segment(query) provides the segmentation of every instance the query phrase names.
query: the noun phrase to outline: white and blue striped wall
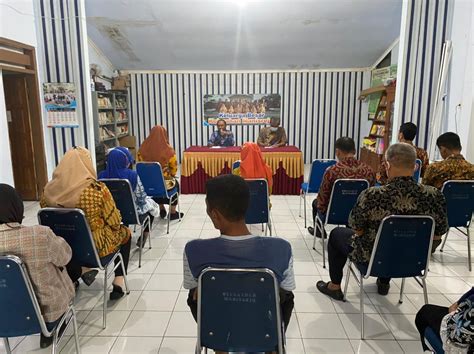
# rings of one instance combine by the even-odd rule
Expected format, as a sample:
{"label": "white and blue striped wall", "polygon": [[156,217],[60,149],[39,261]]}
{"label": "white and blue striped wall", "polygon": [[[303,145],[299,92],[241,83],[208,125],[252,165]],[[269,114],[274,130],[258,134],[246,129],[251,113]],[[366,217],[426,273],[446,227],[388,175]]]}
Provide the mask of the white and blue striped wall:
{"label": "white and blue striped wall", "polygon": [[[203,127],[203,94],[242,94],[277,93],[281,95],[282,103],[281,123],[287,132],[289,144],[298,146],[303,152],[306,164],[317,158],[334,158],[334,141],[341,136],[350,136],[354,138],[357,146],[361,146],[361,137],[367,135],[367,105],[357,99],[361,90],[368,87],[371,73],[362,70],[352,71],[318,71],[246,72],[199,73],[183,72],[138,72],[130,71],[131,81],[130,90],[131,133],[137,137],[138,146],[142,143],[153,126],[160,124],[168,130],[170,142],[178,153],[180,159],[183,150],[192,145],[205,145],[214,127]],[[247,141],[256,141],[260,130],[263,126],[245,126],[230,126],[236,138],[236,144],[240,145]]]}
{"label": "white and blue striped wall", "polygon": [[[83,146],[91,151],[91,156],[95,160],[95,152],[92,119],[92,108],[91,101],[87,36],[84,4],[84,0],[35,0],[35,14],[37,30],[39,70],[40,78],[40,89],[42,93],[42,82],[73,82],[76,86],[77,112],[80,128],[45,128],[45,137],[48,157],[52,160],[48,165],[54,168],[67,150],[74,146]],[[44,120],[43,125],[46,127],[46,112],[43,112]]]}

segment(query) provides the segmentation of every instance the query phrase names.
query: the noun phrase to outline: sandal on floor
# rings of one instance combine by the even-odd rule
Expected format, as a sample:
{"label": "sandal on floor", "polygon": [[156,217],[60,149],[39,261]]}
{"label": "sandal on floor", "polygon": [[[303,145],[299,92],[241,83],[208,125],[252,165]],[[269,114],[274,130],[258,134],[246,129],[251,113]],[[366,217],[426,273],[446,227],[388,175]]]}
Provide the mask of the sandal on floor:
{"label": "sandal on floor", "polygon": [[170,218],[170,220],[177,220],[181,218],[183,218],[184,214],[185,213],[180,212],[182,213],[174,212],[176,213],[171,213]]}
{"label": "sandal on floor", "polygon": [[160,209],[160,216],[163,220],[167,215],[167,213],[165,209]]}
{"label": "sandal on floor", "polygon": [[[142,237],[140,236],[137,240],[136,245],[138,248],[142,247]],[[149,233],[145,234],[144,233],[143,247],[145,246],[149,236]]]}
{"label": "sandal on floor", "polygon": [[90,286],[95,280],[98,273],[98,270],[94,270],[96,269],[92,270],[91,270],[81,275],[81,278],[84,283],[88,286]]}
{"label": "sandal on floor", "polygon": [[121,298],[125,295],[125,293],[122,288],[122,287],[115,284],[112,284],[113,288],[112,292],[110,294],[110,300],[117,300]]}

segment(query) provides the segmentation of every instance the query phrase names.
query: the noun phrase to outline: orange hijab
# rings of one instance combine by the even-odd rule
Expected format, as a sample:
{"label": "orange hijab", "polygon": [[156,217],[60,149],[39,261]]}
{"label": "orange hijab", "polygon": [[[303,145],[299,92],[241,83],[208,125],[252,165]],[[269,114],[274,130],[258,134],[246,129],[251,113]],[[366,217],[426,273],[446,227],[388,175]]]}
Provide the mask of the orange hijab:
{"label": "orange hijab", "polygon": [[251,142],[246,142],[243,146],[241,153],[240,174],[242,178],[265,178],[267,181],[270,190],[272,187],[272,172],[269,166],[265,162],[261,151],[259,146],[255,143]]}
{"label": "orange hijab", "polygon": [[142,160],[149,162],[159,162],[162,166],[166,166],[171,158],[175,155],[175,151],[170,145],[168,139],[168,134],[166,130],[163,126],[157,125],[151,131],[149,135],[145,140],[140,147],[139,152]]}

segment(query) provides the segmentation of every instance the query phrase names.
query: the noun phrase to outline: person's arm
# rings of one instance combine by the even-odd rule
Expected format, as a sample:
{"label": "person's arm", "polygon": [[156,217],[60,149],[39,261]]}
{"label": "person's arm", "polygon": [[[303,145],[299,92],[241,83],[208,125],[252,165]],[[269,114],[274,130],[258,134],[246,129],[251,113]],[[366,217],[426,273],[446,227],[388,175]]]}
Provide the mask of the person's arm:
{"label": "person's arm", "polygon": [[441,334],[443,342],[443,346],[448,349],[450,348],[456,350],[448,352],[465,352],[460,348],[464,348],[468,349],[472,344],[472,338],[474,334],[474,316],[473,318],[474,311],[472,310],[474,305],[474,296],[472,295],[467,297],[461,302],[453,304],[449,310],[449,315],[446,316],[446,332]]}
{"label": "person's arm", "polygon": [[224,145],[227,146],[233,146],[235,145],[234,136],[232,132],[230,130],[228,134],[226,137],[226,139]]}
{"label": "person's arm", "polygon": [[328,206],[331,192],[333,183],[332,173],[332,169],[330,166],[325,172],[323,176],[319,191],[317,197],[317,208],[320,213],[326,213]]}
{"label": "person's arm", "polygon": [[257,143],[258,145],[263,147],[265,146],[264,139],[265,139],[264,134],[265,134],[264,131],[265,128],[262,128],[259,133],[258,140],[257,138]]}
{"label": "person's arm", "polygon": [[198,284],[198,281],[194,277],[192,274],[187,257],[186,252],[186,247],[183,253],[183,286],[184,288],[189,290],[197,288]]}
{"label": "person's arm", "polygon": [[281,139],[279,143],[275,146],[279,147],[284,146],[287,144],[287,137],[285,129],[282,127],[283,134]]}
{"label": "person's arm", "polygon": [[368,197],[367,196],[369,190],[364,190],[359,196],[349,216],[349,225],[354,231],[357,237],[363,235],[365,230],[367,226],[367,217],[369,210],[373,205],[367,201]]}
{"label": "person's arm", "polygon": [[429,165],[426,169],[423,176],[422,183],[426,185],[435,186],[434,184],[435,182],[435,171],[434,165]]}
{"label": "person's arm", "polygon": [[447,210],[446,201],[444,195],[438,190],[434,199],[432,216],[433,216],[435,223],[435,227],[434,236],[442,236],[447,232],[448,228]]}
{"label": "person's arm", "polygon": [[68,264],[72,257],[72,251],[70,247],[66,241],[62,238],[54,234],[52,230],[48,228],[46,234],[48,245],[49,259],[51,263],[58,267],[63,267]]}
{"label": "person's arm", "polygon": [[280,287],[285,290],[288,291],[292,291],[296,289],[295,277],[294,275],[293,260],[293,256],[291,255],[288,266],[288,268],[284,271],[283,276],[282,282],[280,283]]}

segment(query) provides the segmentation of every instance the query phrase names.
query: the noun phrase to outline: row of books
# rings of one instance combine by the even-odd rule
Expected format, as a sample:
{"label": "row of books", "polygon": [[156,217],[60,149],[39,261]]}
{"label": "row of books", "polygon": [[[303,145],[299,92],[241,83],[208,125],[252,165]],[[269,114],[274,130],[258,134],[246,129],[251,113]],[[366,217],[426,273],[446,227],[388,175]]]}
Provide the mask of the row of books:
{"label": "row of books", "polygon": [[363,142],[363,146],[371,151],[372,151],[378,154],[383,154],[384,150],[384,138],[364,138]]}

